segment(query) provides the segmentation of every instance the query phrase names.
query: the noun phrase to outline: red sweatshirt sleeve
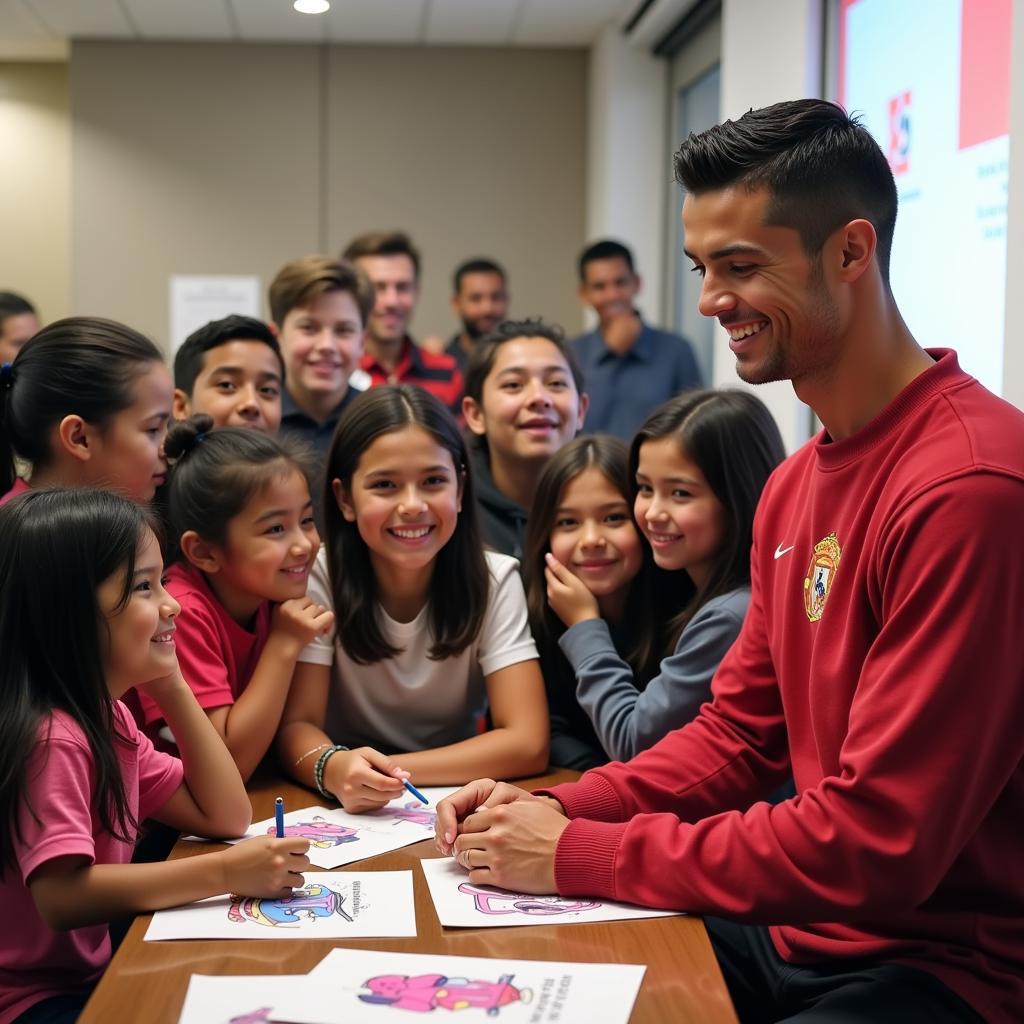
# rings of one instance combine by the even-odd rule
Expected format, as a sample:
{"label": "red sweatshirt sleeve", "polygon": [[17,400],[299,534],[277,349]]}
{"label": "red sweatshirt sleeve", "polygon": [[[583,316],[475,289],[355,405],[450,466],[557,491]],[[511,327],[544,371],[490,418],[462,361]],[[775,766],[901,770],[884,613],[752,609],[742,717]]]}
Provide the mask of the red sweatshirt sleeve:
{"label": "red sweatshirt sleeve", "polygon": [[[559,893],[589,895],[774,923],[855,920],[869,913],[916,907],[935,891],[1005,789],[1024,753],[1024,685],[1019,648],[1020,610],[1024,605],[1024,574],[1003,569],[1024,563],[1023,484],[996,474],[977,474],[936,485],[893,517],[876,549],[874,568],[881,625],[861,668],[848,714],[837,773],[781,805],[756,804],[745,812],[730,810],[694,821],[720,774],[741,777],[765,755],[758,752],[774,721],[757,637],[765,632],[760,601],[752,600],[742,644],[723,664],[713,707],[634,762],[588,773],[585,783],[553,790],[573,819],[558,843],[555,870]],[[707,765],[706,779],[690,790],[698,765]],[[605,821],[581,819],[593,810]]]}

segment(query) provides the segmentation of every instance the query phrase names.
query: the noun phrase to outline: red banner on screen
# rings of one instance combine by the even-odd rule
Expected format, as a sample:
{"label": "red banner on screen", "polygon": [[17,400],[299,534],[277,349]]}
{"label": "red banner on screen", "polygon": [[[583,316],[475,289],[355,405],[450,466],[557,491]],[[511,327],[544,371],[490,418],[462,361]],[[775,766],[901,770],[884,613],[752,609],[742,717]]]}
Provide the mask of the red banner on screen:
{"label": "red banner on screen", "polygon": [[961,50],[959,148],[964,149],[982,142],[1008,134],[1011,66],[1012,0],[963,0],[961,15]]}

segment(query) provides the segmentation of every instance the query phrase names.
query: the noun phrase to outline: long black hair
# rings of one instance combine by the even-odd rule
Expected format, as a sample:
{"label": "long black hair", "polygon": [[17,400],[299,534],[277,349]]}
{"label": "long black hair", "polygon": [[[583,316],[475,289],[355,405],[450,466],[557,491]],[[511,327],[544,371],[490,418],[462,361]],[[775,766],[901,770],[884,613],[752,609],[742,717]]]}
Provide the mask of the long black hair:
{"label": "long black hair", "polygon": [[[122,841],[130,841],[138,825],[130,811],[115,746],[129,741],[116,730],[112,699],[105,678],[103,653],[106,618],[97,594],[104,581],[123,573],[124,583],[117,611],[129,601],[137,549],[152,521],[148,513],[126,498],[103,490],[76,488],[33,491],[0,507],[0,697],[0,872],[13,864],[15,844],[20,841],[19,812],[29,789],[28,771],[34,749],[46,742],[52,713],[63,711],[80,727],[88,743],[94,764],[94,807],[104,829]],[[53,642],[54,622],[60,625],[60,641]]]}
{"label": "long black hair", "polygon": [[328,456],[325,498],[325,540],[336,621],[336,634],[347,654],[357,663],[370,664],[401,653],[383,635],[378,614],[378,586],[370,555],[355,523],[344,519],[333,491],[332,481],[339,480],[344,491],[351,492],[352,481],[362,455],[378,437],[413,426],[419,426],[450,454],[456,474],[462,481],[462,505],[452,537],[438,552],[430,581],[428,613],[433,643],[429,657],[438,661],[459,654],[475,640],[481,628],[489,597],[489,575],[476,514],[476,504],[465,443],[452,416],[436,397],[416,386],[386,385],[369,390],[354,401],[339,420]]}
{"label": "long black hair", "polygon": [[[574,683],[575,677],[556,643],[565,628],[551,608],[546,595],[545,561],[557,510],[570,483],[591,467],[601,473],[632,510],[635,485],[630,479],[628,446],[616,436],[597,434],[575,438],[552,456],[540,476],[530,511],[524,549],[523,569],[531,629],[544,665],[545,681],[552,672]],[[667,623],[678,614],[695,591],[686,573],[670,573],[656,568],[649,544],[640,541],[643,557],[639,572],[630,585],[621,632],[629,646],[622,656],[631,666],[639,690],[656,674],[662,658],[668,653]]]}
{"label": "long black hair", "polygon": [[135,402],[134,381],[151,363],[164,361],[158,348],[147,338],[119,322],[91,317],[74,317],[55,321],[38,332],[22,347],[13,363],[0,374],[0,494],[6,493],[16,481],[16,455],[40,468],[52,459],[50,447],[52,428],[66,416],[74,413],[101,430],[115,415]]}
{"label": "long black hair", "polygon": [[750,557],[754,514],[766,481],[786,455],[779,429],[767,407],[749,391],[738,389],[710,389],[686,392],[660,405],[642,426],[630,446],[629,469],[634,501],[641,446],[646,442],[674,436],[683,455],[697,465],[725,512],[725,531],[722,546],[708,578],[672,623],[673,644],[695,613],[712,598],[750,584]]}

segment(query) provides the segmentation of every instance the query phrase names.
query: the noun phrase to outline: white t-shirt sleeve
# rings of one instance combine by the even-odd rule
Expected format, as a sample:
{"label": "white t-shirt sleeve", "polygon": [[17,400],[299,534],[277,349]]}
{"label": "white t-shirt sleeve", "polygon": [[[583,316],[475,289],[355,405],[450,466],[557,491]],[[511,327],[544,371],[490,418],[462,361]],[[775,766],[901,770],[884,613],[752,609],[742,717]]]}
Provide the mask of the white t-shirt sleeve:
{"label": "white t-shirt sleeve", "polygon": [[479,639],[478,659],[481,670],[485,676],[514,664],[538,658],[538,652],[529,627],[525,594],[515,559],[488,551],[486,555],[491,578],[489,600]]}
{"label": "white t-shirt sleeve", "polygon": [[[327,564],[326,545],[321,545],[308,581],[307,596],[314,602],[333,612],[333,599]],[[334,660],[335,630],[333,626],[328,632],[318,636],[299,653],[297,661],[330,666]]]}

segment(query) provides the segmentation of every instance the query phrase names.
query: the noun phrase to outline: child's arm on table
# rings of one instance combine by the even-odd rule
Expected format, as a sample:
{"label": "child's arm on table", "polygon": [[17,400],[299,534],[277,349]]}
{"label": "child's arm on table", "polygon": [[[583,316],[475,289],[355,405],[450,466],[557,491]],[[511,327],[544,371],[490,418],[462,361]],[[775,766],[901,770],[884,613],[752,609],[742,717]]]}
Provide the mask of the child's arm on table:
{"label": "child's arm on table", "polygon": [[333,614],[306,597],[285,601],[273,609],[271,631],[248,684],[232,705],[209,709],[207,714],[222,737],[244,782],[248,780],[268,750],[278,729],[288,693],[289,685],[300,651],[317,636],[329,630],[333,623]]}
{"label": "child's arm on table", "polygon": [[[63,930],[104,922],[114,917],[172,906],[230,892],[254,896],[281,897],[302,884],[302,872],[308,868],[308,840],[301,837],[278,839],[267,836],[252,839],[224,851],[152,864],[97,864],[81,854],[57,856],[43,862],[31,874],[27,883],[42,918],[54,929]],[[182,830],[215,835],[242,835],[252,818],[249,800],[230,754],[178,671],[145,685],[176,737],[184,771],[184,780],[152,817]],[[87,776],[91,764],[85,759],[79,769]]]}
{"label": "child's arm on table", "polygon": [[302,871],[309,869],[308,839],[297,837],[278,839],[267,836],[251,839],[223,851],[156,863],[91,864],[82,856],[61,856],[47,861],[34,871],[27,884],[42,919],[54,930],[68,930],[105,922],[126,914],[147,912],[227,893],[273,898],[284,897],[303,884]]}
{"label": "child's arm on table", "polygon": [[394,760],[409,772],[416,785],[437,785],[463,783],[484,776],[495,778],[514,778],[542,773],[548,765],[549,729],[546,697],[538,660],[534,658],[508,666],[490,674],[485,678],[493,729],[460,742],[434,749],[395,755]]}
{"label": "child's arm on table", "polygon": [[[282,766],[296,781],[312,789],[316,789],[315,768],[320,755],[334,743],[324,731],[330,679],[330,666],[300,661],[296,666],[282,717],[277,742],[277,749]],[[409,774],[400,771],[396,762],[370,747],[363,746],[354,750],[339,751],[331,755],[324,770],[323,788],[336,797],[346,811],[356,813],[382,806],[403,792],[401,779]]]}

